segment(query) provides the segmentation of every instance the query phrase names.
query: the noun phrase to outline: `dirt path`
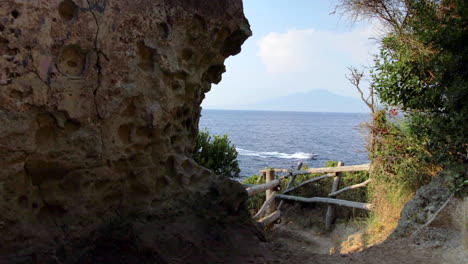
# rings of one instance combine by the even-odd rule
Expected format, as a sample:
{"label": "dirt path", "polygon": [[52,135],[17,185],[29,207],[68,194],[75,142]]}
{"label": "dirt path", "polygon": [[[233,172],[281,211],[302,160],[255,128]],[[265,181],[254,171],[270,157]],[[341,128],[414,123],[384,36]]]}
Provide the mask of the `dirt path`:
{"label": "dirt path", "polygon": [[[322,233],[319,227],[313,225],[304,228],[303,223],[286,220],[273,228],[269,233],[270,243],[265,243],[266,251],[272,253],[264,258],[259,258],[249,263],[333,264],[349,264],[353,263],[368,264],[468,264],[468,237],[466,224],[458,225],[450,224],[453,218],[448,214],[441,215],[431,225],[409,238],[389,240],[375,246],[367,247],[358,226],[351,224],[338,224],[332,233]],[[456,214],[460,217],[460,211]],[[313,214],[308,217],[313,217]]]}
{"label": "dirt path", "polygon": [[[417,264],[421,263],[426,264],[463,264],[468,263],[468,253],[461,244],[461,237],[459,233],[447,230],[439,230],[431,229],[426,232],[417,238],[411,238],[388,241],[378,245],[368,248],[361,252],[346,254],[321,254],[316,252],[325,249],[331,242],[325,238],[317,238],[310,243],[307,243],[311,239],[307,236],[305,240],[296,240],[278,239],[269,245],[269,249],[273,252],[275,252],[271,259],[266,259],[264,263],[326,264],[347,264],[351,263],[372,264]],[[319,244],[324,241],[326,244]]]}

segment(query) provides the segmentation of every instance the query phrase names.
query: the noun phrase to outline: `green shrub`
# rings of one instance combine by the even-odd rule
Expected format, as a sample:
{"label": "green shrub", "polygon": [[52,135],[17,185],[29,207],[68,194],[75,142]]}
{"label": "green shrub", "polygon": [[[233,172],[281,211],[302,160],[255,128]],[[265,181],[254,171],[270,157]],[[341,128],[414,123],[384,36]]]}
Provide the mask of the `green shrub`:
{"label": "green shrub", "polygon": [[385,110],[380,110],[375,113],[371,127],[374,134],[374,149],[369,154],[372,161],[372,165],[370,173],[373,181],[369,186],[369,199],[375,206],[375,210],[373,213],[374,222],[382,225],[386,225],[388,229],[395,227],[399,218],[401,210],[406,202],[410,200],[418,189],[424,185],[428,184],[441,168],[434,163],[431,154],[411,131],[406,117],[398,118],[387,114]]}
{"label": "green shrub", "polygon": [[[256,213],[261,207],[264,202],[266,197],[265,192],[260,193],[252,196],[251,195],[247,201],[247,207],[249,211],[252,216],[256,214]],[[265,178],[260,175],[254,175],[241,182],[244,184],[261,184],[265,183]]]}
{"label": "green shrub", "polygon": [[240,169],[237,160],[238,154],[234,145],[229,140],[227,135],[222,136],[218,135],[211,136],[206,129],[201,131],[200,131],[197,137],[196,145],[193,154],[194,160],[200,165],[212,170],[215,174],[222,175],[229,177],[239,177]]}
{"label": "green shrub", "polygon": [[386,35],[382,40],[381,52],[376,58],[373,79],[374,86],[381,101],[386,104],[404,109],[408,114],[408,127],[413,139],[417,139],[425,148],[431,152],[431,158],[436,162],[444,165],[456,163],[468,163],[468,91],[467,87],[468,77],[468,46],[465,41],[468,37],[467,20],[468,1],[462,0],[449,0],[443,1],[421,0],[408,0],[401,8],[408,16],[401,28]]}

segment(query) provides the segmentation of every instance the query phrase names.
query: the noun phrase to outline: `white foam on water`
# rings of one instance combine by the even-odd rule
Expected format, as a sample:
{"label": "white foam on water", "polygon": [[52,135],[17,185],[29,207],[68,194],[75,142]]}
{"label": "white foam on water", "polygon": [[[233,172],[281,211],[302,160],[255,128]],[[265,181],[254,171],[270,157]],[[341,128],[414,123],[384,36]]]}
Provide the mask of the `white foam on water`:
{"label": "white foam on water", "polygon": [[319,156],[316,154],[301,152],[297,152],[293,154],[290,154],[278,152],[274,151],[275,152],[261,152],[249,150],[247,150],[240,148],[236,148],[237,151],[239,155],[246,156],[253,156],[263,158],[273,158],[288,159],[292,159],[309,160]]}

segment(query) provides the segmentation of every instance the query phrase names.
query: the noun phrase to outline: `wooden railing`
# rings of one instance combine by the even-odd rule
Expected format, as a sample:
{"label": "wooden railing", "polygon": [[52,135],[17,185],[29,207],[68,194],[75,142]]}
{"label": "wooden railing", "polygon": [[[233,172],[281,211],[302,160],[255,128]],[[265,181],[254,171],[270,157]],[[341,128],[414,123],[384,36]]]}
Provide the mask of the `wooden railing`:
{"label": "wooden railing", "polygon": [[[335,219],[335,214],[336,206],[343,206],[367,210],[373,210],[373,205],[369,203],[365,203],[336,199],[337,195],[350,190],[367,186],[371,181],[370,179],[361,183],[339,189],[343,172],[347,172],[368,171],[370,166],[369,164],[356,165],[352,166],[343,166],[343,162],[339,162],[337,167],[309,168],[311,169],[301,170],[301,164],[295,170],[289,169],[266,169],[260,171],[266,180],[264,184],[251,185],[247,186],[246,190],[249,196],[265,191],[266,195],[265,201],[262,206],[253,218],[264,225],[268,225],[278,220],[281,216],[280,210],[283,204],[284,200],[288,200],[309,203],[327,203],[328,205],[325,221],[325,225],[327,230],[331,229],[332,224]],[[314,197],[310,198],[288,195],[287,194],[303,186],[327,178],[334,178],[331,191],[328,195],[330,198],[320,197]],[[305,181],[293,187],[294,181],[298,175],[312,174],[313,173],[324,173],[326,174]],[[280,193],[279,187],[282,179],[290,178],[285,190]],[[276,173],[286,173],[284,176],[276,177]],[[276,206],[276,199],[280,199],[280,203]]]}

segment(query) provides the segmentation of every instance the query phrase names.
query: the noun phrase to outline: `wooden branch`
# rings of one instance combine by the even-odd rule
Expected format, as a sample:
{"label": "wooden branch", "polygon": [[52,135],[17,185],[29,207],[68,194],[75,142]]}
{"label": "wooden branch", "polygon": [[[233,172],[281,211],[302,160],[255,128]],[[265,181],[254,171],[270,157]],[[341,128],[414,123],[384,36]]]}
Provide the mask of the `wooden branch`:
{"label": "wooden branch", "polygon": [[[346,172],[367,171],[369,170],[370,164],[362,164],[360,165],[345,166],[337,167],[328,167],[316,168],[312,168],[305,170],[298,171],[294,171],[290,169],[272,169],[276,172],[281,173],[290,173],[290,175],[287,175],[283,177],[288,177],[291,175],[301,175],[315,173],[329,173]],[[262,170],[259,172],[263,172],[267,170]]]}
{"label": "wooden branch", "polygon": [[374,208],[372,204],[368,203],[363,203],[351,201],[337,199],[329,198],[318,197],[308,198],[287,195],[277,194],[276,197],[282,199],[295,201],[309,203],[317,202],[320,203],[326,203],[355,208],[367,210],[371,210]]}
{"label": "wooden branch", "polygon": [[261,174],[258,178],[256,183],[259,184],[260,184],[260,183],[265,176],[265,173],[261,173]]}
{"label": "wooden branch", "polygon": [[275,187],[279,185],[280,184],[280,180],[278,179],[276,179],[274,180],[264,184],[258,185],[251,187],[246,188],[246,190],[249,196],[262,192]]}
{"label": "wooden branch", "polygon": [[[284,169],[278,168],[276,169],[272,169],[273,170],[276,172],[281,173],[290,173],[294,170],[288,169]],[[266,173],[265,172],[271,169],[263,169],[265,170],[261,170],[258,172],[262,173]]]}
{"label": "wooden branch", "polygon": [[258,221],[260,223],[264,225],[265,226],[267,226],[271,224],[280,218],[281,215],[279,210],[276,210],[276,211],[264,218]]}
{"label": "wooden branch", "polygon": [[253,217],[254,219],[258,219],[263,216],[272,203],[275,199],[276,191],[274,191],[270,197],[264,202],[262,206],[259,210]]}
{"label": "wooden branch", "polygon": [[361,183],[353,185],[346,187],[334,192],[331,192],[328,196],[330,197],[335,196],[339,194],[347,191],[350,190],[358,188],[364,187],[370,183],[371,181],[371,179],[369,179]]}
{"label": "wooden branch", "polygon": [[[286,191],[287,190],[293,185],[295,180],[297,176],[298,175],[293,175],[288,183],[286,187]],[[277,208],[279,210],[280,210],[284,202],[284,200],[281,200]],[[301,165],[302,167],[302,164]]]}
{"label": "wooden branch", "polygon": [[300,187],[313,182],[321,180],[326,178],[335,177],[335,175],[333,174],[326,174],[324,175],[310,179],[310,180],[305,181],[298,185],[294,187],[286,189],[283,193],[284,194],[288,193],[296,189],[300,188]]}

